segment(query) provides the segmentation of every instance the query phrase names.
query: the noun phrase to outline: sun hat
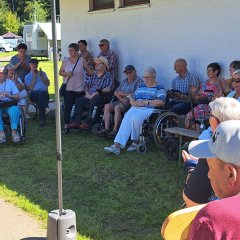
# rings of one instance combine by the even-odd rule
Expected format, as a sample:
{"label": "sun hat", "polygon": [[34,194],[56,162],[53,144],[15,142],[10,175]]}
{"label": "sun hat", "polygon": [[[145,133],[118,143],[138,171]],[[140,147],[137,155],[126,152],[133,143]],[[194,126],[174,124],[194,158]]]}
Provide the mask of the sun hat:
{"label": "sun hat", "polygon": [[217,158],[227,163],[233,164],[239,166],[240,166],[240,120],[228,120],[230,121],[225,121],[219,124],[212,136],[210,140],[202,140],[192,141],[189,145],[188,149],[190,154],[199,158]]}
{"label": "sun hat", "polygon": [[108,60],[104,57],[102,56],[99,57],[94,59],[95,64],[96,62],[100,62],[104,64],[107,68],[109,68],[108,64]]}

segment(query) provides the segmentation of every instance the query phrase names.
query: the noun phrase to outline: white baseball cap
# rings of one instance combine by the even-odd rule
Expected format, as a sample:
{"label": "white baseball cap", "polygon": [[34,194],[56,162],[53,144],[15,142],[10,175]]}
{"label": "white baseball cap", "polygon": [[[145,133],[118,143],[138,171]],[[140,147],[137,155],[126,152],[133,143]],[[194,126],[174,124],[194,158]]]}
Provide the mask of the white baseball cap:
{"label": "white baseball cap", "polygon": [[240,120],[228,120],[230,121],[225,121],[219,124],[212,136],[210,140],[202,140],[192,141],[189,145],[188,149],[190,154],[199,158],[217,158],[227,163],[233,164],[239,166],[240,166]]}

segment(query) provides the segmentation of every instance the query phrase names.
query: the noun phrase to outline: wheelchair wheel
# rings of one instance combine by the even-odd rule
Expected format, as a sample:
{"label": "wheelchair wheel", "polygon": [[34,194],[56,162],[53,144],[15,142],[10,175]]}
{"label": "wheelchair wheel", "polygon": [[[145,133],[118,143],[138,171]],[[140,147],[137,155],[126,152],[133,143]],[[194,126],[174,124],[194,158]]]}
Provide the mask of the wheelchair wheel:
{"label": "wheelchair wheel", "polygon": [[141,143],[137,145],[137,152],[141,154],[142,154],[146,153],[147,149],[146,143]]}
{"label": "wheelchair wheel", "polygon": [[167,137],[165,144],[164,143],[165,149],[165,153],[169,161],[177,161],[178,159],[179,147],[179,143],[178,138],[174,137],[169,137],[168,139]]}
{"label": "wheelchair wheel", "polygon": [[25,114],[22,108],[20,106],[20,110],[21,114],[19,123],[18,127],[18,131],[22,142],[25,142],[26,138],[26,134],[27,124]]}
{"label": "wheelchair wheel", "polygon": [[157,146],[157,147],[161,148],[163,143],[169,135],[170,134],[165,133],[164,130],[166,128],[170,128],[178,126],[179,122],[179,116],[176,114],[172,112],[165,112],[161,114],[160,114],[155,123],[153,129],[153,137],[154,141]]}

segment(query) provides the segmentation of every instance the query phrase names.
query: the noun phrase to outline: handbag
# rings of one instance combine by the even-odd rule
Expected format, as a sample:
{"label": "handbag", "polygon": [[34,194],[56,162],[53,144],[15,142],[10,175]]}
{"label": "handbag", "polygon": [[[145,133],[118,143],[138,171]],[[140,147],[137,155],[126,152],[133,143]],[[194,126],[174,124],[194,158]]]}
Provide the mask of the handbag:
{"label": "handbag", "polygon": [[13,106],[17,106],[18,105],[17,101],[0,101],[0,109],[4,109],[9,108]]}
{"label": "handbag", "polygon": [[[60,97],[63,97],[65,95],[68,81],[70,80],[71,76],[69,76],[66,83],[62,83],[62,84],[59,90]],[[72,72],[72,74],[80,58],[79,56],[73,68]]]}

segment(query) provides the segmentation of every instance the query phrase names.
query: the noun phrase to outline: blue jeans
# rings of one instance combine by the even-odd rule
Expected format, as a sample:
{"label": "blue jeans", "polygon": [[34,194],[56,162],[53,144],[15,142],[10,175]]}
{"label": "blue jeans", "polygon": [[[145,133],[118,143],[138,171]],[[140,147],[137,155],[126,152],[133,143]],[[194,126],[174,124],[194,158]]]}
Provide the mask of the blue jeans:
{"label": "blue jeans", "polygon": [[20,111],[18,106],[14,106],[4,109],[0,109],[0,131],[3,131],[3,126],[2,113],[5,112],[9,115],[11,127],[12,130],[16,130],[18,126],[20,118]]}

